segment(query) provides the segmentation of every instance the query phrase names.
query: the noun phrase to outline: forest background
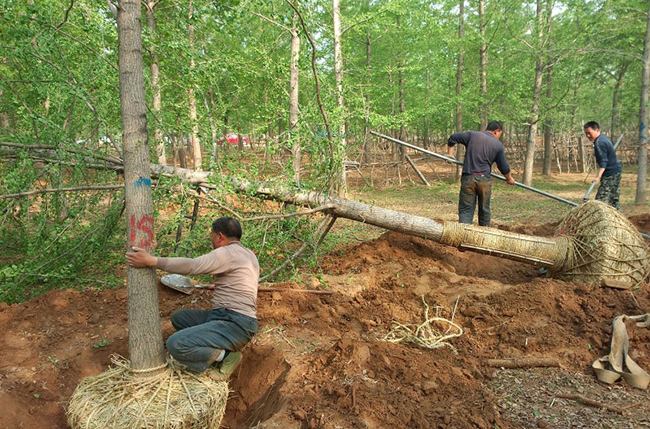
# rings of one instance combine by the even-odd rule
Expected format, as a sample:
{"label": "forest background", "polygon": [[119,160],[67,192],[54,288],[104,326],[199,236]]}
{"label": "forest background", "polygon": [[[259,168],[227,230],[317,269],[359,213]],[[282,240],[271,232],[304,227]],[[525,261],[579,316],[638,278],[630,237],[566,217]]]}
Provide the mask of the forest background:
{"label": "forest background", "polygon": [[[386,0],[350,2],[143,0],[143,37],[151,162],[213,172],[211,196],[175,178],[159,177],[154,188],[156,236],[159,253],[189,256],[208,249],[204,234],[214,212],[250,219],[245,225],[247,242],[257,253],[267,273],[284,261],[304,242],[310,242],[318,220],[297,216],[270,218],[264,213],[296,211],[296,207],[272,206],[249,196],[234,197],[223,176],[263,179],[276,185],[344,194],[353,184],[347,184],[346,167],[385,167],[402,161],[405,153],[369,134],[372,129],[441,152],[450,132],[482,128],[490,118],[504,121],[507,153],[520,181],[534,185],[555,174],[594,172],[592,150],[582,134],[582,123],[596,119],[613,142],[623,135],[619,154],[627,171],[637,175],[634,203],[645,204],[647,150],[648,48],[649,7],[643,0],[511,1],[480,0],[440,1]],[[120,220],[125,203],[118,171],[122,156],[115,4],[90,0],[1,0],[0,7],[0,135],[0,301],[18,302],[57,287],[121,286],[125,225]],[[217,209],[198,217],[201,203]],[[283,275],[294,275],[291,262]],[[454,184],[453,173],[442,182]],[[341,233],[330,245],[350,234]]]}

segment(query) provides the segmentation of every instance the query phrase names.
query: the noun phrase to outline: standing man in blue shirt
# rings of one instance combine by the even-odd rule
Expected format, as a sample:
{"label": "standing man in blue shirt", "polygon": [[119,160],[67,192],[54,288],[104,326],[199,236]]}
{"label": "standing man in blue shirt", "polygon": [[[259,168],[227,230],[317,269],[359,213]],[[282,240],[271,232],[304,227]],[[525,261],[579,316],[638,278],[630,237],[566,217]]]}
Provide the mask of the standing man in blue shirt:
{"label": "standing man in blue shirt", "polygon": [[455,133],[449,137],[447,152],[451,156],[455,144],[462,144],[467,147],[463,164],[458,209],[460,223],[472,224],[475,208],[478,202],[478,221],[480,226],[489,226],[491,217],[490,204],[492,183],[491,170],[492,164],[496,162],[498,168],[505,177],[508,185],[514,185],[515,181],[511,174],[511,170],[505,158],[504,147],[499,139],[503,133],[502,124],[498,121],[490,121],[485,131],[477,132],[472,131],[468,132]]}
{"label": "standing man in blue shirt", "polygon": [[594,152],[598,168],[597,176],[594,181],[600,183],[595,199],[606,203],[617,209],[620,209],[619,196],[620,198],[621,164],[617,159],[614,146],[609,138],[601,133],[599,124],[594,121],[590,121],[584,124],[584,131],[586,136],[593,144]]}

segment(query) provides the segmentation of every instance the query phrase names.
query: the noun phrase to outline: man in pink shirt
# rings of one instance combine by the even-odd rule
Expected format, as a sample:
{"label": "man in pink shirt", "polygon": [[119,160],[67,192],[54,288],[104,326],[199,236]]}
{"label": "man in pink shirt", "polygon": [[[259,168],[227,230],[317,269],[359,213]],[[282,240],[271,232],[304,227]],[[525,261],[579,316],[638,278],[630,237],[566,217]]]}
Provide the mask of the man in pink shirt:
{"label": "man in pink shirt", "polygon": [[176,311],[170,319],[177,332],[169,337],[166,344],[173,358],[186,366],[189,371],[202,372],[212,367],[224,378],[229,377],[241,360],[241,348],[250,341],[257,331],[256,305],[259,274],[258,260],[253,252],[241,245],[242,227],[236,219],[228,217],[221,217],[213,222],[211,232],[212,251],[197,258],[164,257],[156,257],[139,248],[135,248],[126,254],[128,263],[136,268],[151,267],[158,268],[168,272],[187,275],[206,274],[215,274],[215,285],[212,302],[213,306],[211,310],[191,309]]}

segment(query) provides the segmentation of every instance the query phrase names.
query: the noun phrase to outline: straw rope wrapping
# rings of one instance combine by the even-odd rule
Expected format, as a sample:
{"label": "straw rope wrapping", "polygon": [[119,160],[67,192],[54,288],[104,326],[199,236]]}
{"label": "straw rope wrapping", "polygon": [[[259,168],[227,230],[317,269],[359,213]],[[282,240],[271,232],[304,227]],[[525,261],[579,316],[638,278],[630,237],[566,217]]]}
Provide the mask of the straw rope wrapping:
{"label": "straw rope wrapping", "polygon": [[491,228],[453,222],[445,222],[440,242],[448,245],[481,253],[547,266],[553,266],[563,261],[566,253],[567,241],[564,237],[551,238],[532,236]]}
{"label": "straw rope wrapping", "polygon": [[[448,347],[456,352],[456,349],[447,341],[453,338],[463,335],[463,328],[453,321],[458,303],[458,298],[454,305],[451,316],[451,320],[441,317],[440,314],[442,307],[436,305],[436,316],[429,318],[429,307],[423,295],[422,299],[425,309],[424,315],[425,321],[419,325],[405,325],[393,320],[393,328],[384,336],[383,340],[388,342],[395,343],[408,342],[424,348],[433,349],[444,347]],[[436,328],[435,324],[447,326],[444,332]]]}
{"label": "straw rope wrapping", "polygon": [[111,428],[119,429],[156,428],[191,429],[218,428],[224,415],[229,391],[227,382],[214,380],[205,374],[193,374],[184,370],[174,361],[168,361],[165,368],[161,371],[145,375],[131,369],[128,361],[121,356],[113,355],[111,360],[113,366],[101,374],[83,379],[74,392],[67,410],[68,423],[73,429],[80,428],[88,429]]}
{"label": "straw rope wrapping", "polygon": [[590,201],[571,211],[558,227],[557,234],[568,238],[571,242],[563,266],[559,267],[559,273],[574,280],[589,282],[597,282],[607,278],[624,282],[634,286],[638,285],[647,279],[650,269],[650,254],[647,246],[641,235],[628,219],[616,210],[608,205],[599,201]]}

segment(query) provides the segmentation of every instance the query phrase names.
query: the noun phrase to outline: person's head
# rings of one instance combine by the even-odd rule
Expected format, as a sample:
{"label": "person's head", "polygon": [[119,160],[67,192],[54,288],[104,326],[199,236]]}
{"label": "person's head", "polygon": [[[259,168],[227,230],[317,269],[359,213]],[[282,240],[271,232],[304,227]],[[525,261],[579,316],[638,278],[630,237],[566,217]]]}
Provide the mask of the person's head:
{"label": "person's head", "polygon": [[495,120],[491,121],[487,124],[486,131],[490,132],[495,138],[500,139],[500,138],[503,133],[503,126],[501,122],[499,121]]}
{"label": "person's head", "polygon": [[229,217],[222,217],[215,220],[212,224],[211,233],[210,235],[213,248],[221,247],[228,244],[233,241],[240,241],[242,234],[242,228],[240,224],[236,219]]}
{"label": "person's head", "polygon": [[599,124],[595,121],[590,121],[586,123],[585,123],[583,127],[585,134],[589,141],[595,141],[595,140],[601,133]]}

